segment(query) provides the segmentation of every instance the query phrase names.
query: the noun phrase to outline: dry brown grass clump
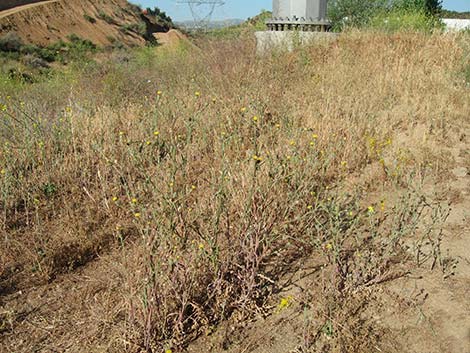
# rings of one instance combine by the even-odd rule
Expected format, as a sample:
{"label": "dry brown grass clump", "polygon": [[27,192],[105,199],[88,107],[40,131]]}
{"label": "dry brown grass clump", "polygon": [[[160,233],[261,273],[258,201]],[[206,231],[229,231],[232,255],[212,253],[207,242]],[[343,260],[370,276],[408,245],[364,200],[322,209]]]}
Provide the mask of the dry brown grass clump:
{"label": "dry brown grass clump", "polygon": [[[411,260],[405,249],[405,238],[415,233],[416,217],[425,208],[421,197],[412,195],[400,202],[388,190],[414,190],[426,176],[443,174],[451,161],[434,147],[448,143],[452,131],[468,117],[470,92],[461,74],[465,56],[461,37],[439,35],[350,33],[331,44],[322,44],[264,58],[255,58],[252,43],[237,41],[204,43],[200,49],[192,48],[169,53],[144,50],[122,61],[114,57],[15,92],[2,92],[0,151],[1,232],[0,269],[2,291],[11,291],[51,281],[107,253],[114,253],[114,268],[120,279],[110,284],[121,314],[113,319],[128,324],[114,344],[118,350],[139,348],[154,352],[181,345],[234,312],[249,315],[261,309],[281,278],[298,259],[315,256],[333,271],[332,288],[343,296],[381,279],[394,262]],[[402,139],[406,131],[414,131],[412,138]],[[355,261],[358,255],[367,260]]]}

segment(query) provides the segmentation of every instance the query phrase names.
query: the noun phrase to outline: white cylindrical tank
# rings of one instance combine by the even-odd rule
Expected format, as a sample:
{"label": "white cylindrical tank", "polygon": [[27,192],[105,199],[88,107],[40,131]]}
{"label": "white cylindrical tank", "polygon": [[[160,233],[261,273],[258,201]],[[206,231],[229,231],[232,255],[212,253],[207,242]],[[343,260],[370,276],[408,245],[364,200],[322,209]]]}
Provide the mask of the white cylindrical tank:
{"label": "white cylindrical tank", "polygon": [[327,16],[327,0],[273,0],[273,18],[276,19],[292,19],[294,18],[303,19],[307,21],[314,21],[325,20]]}

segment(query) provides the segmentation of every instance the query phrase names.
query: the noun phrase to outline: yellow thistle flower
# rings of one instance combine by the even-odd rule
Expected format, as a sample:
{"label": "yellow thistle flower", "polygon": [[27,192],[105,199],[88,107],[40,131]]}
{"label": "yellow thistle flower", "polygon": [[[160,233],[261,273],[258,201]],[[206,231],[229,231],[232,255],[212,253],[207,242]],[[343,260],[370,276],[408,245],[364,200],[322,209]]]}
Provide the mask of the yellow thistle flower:
{"label": "yellow thistle flower", "polygon": [[281,298],[280,302],[278,306],[278,311],[285,309],[290,306],[293,298],[291,297],[293,296],[288,296],[284,298]]}

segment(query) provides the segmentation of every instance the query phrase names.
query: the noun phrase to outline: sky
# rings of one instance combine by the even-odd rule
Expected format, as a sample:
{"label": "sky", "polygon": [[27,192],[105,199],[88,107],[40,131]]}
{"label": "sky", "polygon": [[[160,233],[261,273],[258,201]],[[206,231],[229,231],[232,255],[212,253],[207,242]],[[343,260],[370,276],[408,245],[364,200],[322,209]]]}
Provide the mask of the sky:
{"label": "sky", "polygon": [[[245,19],[257,15],[262,9],[271,10],[272,6],[272,0],[225,0],[225,5],[218,7],[211,18],[218,20],[225,19]],[[179,4],[177,0],[131,0],[131,2],[142,5],[144,7],[158,7],[167,13],[173,20],[178,21],[188,20],[192,19],[191,13],[186,4]],[[470,11],[470,0],[444,0],[443,3],[444,8],[451,10],[462,11]],[[204,12],[203,7],[200,12]]]}

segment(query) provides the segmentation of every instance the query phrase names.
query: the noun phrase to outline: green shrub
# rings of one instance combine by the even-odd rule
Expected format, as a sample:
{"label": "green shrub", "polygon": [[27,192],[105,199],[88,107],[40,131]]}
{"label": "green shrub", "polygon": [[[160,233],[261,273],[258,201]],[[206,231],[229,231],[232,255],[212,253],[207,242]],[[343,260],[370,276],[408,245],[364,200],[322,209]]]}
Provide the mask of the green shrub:
{"label": "green shrub", "polygon": [[86,20],[89,22],[93,24],[97,22],[95,18],[87,14],[84,14],[83,16],[85,19]]}
{"label": "green shrub", "polygon": [[23,45],[23,43],[20,37],[14,32],[9,32],[4,35],[4,36],[0,37],[0,51],[11,52],[19,52],[20,50]]}
{"label": "green shrub", "polygon": [[390,30],[398,30],[402,25],[405,30],[410,29],[424,29],[435,28],[438,23],[437,16],[441,9],[441,0],[372,0],[368,1],[358,0],[331,0],[329,4],[328,13],[329,17],[332,22],[334,30],[341,30],[347,27],[367,27],[371,25],[374,27],[382,27],[383,19],[386,25],[383,29]]}
{"label": "green shrub", "polygon": [[432,16],[430,16],[423,11],[416,10],[412,11],[413,10],[395,9],[397,10],[385,11],[374,16],[369,22],[369,26],[370,28],[387,32],[408,31],[416,31],[429,32],[440,27],[440,22]]}
{"label": "green shrub", "polygon": [[330,0],[328,8],[328,16],[333,25],[333,29],[337,31],[341,30],[347,27],[361,27],[367,24],[374,15],[385,10],[389,4],[389,0],[372,0],[368,1],[360,0]]}

